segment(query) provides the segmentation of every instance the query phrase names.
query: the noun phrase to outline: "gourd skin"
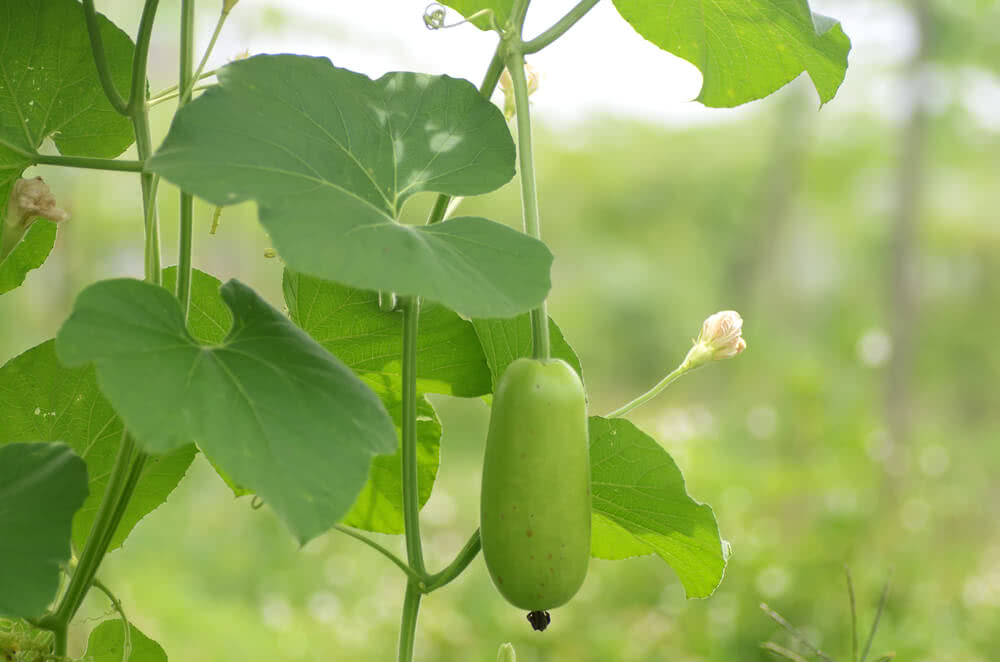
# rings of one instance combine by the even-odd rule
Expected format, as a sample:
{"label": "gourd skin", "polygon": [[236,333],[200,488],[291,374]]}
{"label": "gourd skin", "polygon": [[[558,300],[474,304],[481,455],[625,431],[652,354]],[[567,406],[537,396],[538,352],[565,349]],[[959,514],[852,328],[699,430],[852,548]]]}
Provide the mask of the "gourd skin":
{"label": "gourd skin", "polygon": [[585,394],[578,375],[565,361],[554,359],[542,361],[522,358],[512,363],[502,375],[495,390],[486,447],[481,494],[481,536],[484,559],[496,589],[514,606],[533,611],[550,609],[564,604],[577,592],[585,578],[590,555],[591,511],[589,444]]}

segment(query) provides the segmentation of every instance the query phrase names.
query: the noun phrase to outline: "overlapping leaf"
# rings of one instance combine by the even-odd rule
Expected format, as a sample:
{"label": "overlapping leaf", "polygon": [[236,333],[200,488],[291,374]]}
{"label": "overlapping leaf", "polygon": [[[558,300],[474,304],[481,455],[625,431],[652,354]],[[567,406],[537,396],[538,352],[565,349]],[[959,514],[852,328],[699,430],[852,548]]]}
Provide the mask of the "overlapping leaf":
{"label": "overlapping leaf", "polygon": [[[12,184],[33,161],[37,148],[50,136],[62,154],[108,157],[119,155],[132,143],[134,134],[129,120],[114,111],[104,96],[93,61],[81,5],[74,0],[0,0],[0,222],[5,214]],[[113,79],[120,90],[127,91],[131,78],[131,64],[134,47],[129,37],[100,14],[98,21]],[[31,231],[25,241],[35,235],[29,254],[10,264],[11,256],[0,267],[0,293],[19,285],[28,269],[39,266],[52,245],[47,233],[55,234],[43,224]]]}
{"label": "overlapping leaf", "polygon": [[589,421],[593,508],[592,527],[592,555],[597,558],[618,559],[653,553],[664,559],[678,575],[689,598],[710,596],[722,580],[727,563],[715,516],[709,506],[696,502],[687,495],[683,476],[669,454],[654,440],[623,418],[607,419],[594,416]]}
{"label": "overlapping leaf", "polygon": [[647,0],[612,0],[620,14],[644,37],[657,46],[694,64],[703,74],[703,86],[697,100],[710,107],[732,107],[769,95],[804,72],[808,73],[823,103],[832,100],[846,73],[850,41],[837,21],[811,12],[807,0],[715,0],[711,2],[651,2]]}
{"label": "overlapping leaf", "polygon": [[219,73],[220,83],[178,113],[166,139],[148,167],[190,192],[222,206],[253,198],[259,203],[259,217],[279,252],[292,269],[358,288],[424,296],[469,317],[508,317],[528,310],[542,301],[548,291],[551,254],[542,243],[508,227],[482,218],[463,217],[428,226],[407,226],[396,222],[403,204],[412,195],[423,190],[470,196],[494,190],[508,181],[514,173],[514,146],[502,114],[465,80],[411,73],[390,73],[377,80],[333,66],[326,59],[277,54],[233,62]]}
{"label": "overlapping leaf", "polygon": [[[286,270],[284,277],[285,300],[292,320],[328,350],[360,374],[388,376],[398,392],[401,375],[402,337],[402,315],[398,312],[387,312],[379,309],[377,292],[361,290]],[[438,393],[463,397],[474,397],[491,392],[490,372],[473,325],[439,304],[428,302],[421,306],[417,347],[417,389],[423,393]]]}
{"label": "overlapping leaf", "polygon": [[[21,441],[64,441],[85,461],[89,478],[89,496],[73,519],[72,540],[77,550],[82,550],[106,487],[122,439],[122,425],[111,406],[99,392],[93,367],[65,368],[56,358],[54,341],[48,341],[14,358],[0,369],[0,446]],[[195,454],[194,446],[189,444],[162,455],[150,457],[108,549],[117,548],[142,518],[163,503],[184,475]]]}
{"label": "overlapping leaf", "polygon": [[[120,662],[125,659],[124,652],[126,642],[123,622],[118,620],[109,620],[101,622],[90,634],[85,659],[91,662]],[[132,624],[127,624],[129,631],[130,654],[127,658],[129,662],[167,662],[167,657],[162,647],[156,642],[148,637]]]}
{"label": "overlapping leaf", "polygon": [[302,542],[328,529],[348,511],[366,479],[372,455],[395,451],[397,434],[380,400],[347,368],[243,284],[230,280],[220,292],[234,319],[232,330],[222,343],[204,347],[188,334],[177,302],[167,290],[139,281],[123,279],[99,282],[83,291],[56,341],[59,358],[68,365],[95,364],[101,389],[139,442],[156,453],[193,441],[235,481],[259,494],[285,521]]}
{"label": "overlapping leaf", "polygon": [[[0,295],[20,286],[23,282],[28,272],[41,266],[46,260],[54,245],[58,228],[53,222],[38,220],[30,227],[25,235],[8,256],[0,261]],[[2,219],[0,219],[0,232],[2,232]],[[0,201],[5,195],[0,191]]]}
{"label": "overlapping leaf", "polygon": [[[476,319],[473,323],[491,372],[494,385],[510,364],[519,358],[531,356],[533,343],[530,317],[528,313],[515,318],[505,319]],[[558,325],[550,317],[549,324],[551,357],[565,360],[583,379],[582,366],[575,352],[565,339]]]}
{"label": "overlapping leaf", "polygon": [[87,472],[85,463],[64,443],[20,443],[0,446],[0,583],[0,617],[33,618],[39,616],[54,598],[59,585],[61,566],[69,561],[71,520],[87,495]]}

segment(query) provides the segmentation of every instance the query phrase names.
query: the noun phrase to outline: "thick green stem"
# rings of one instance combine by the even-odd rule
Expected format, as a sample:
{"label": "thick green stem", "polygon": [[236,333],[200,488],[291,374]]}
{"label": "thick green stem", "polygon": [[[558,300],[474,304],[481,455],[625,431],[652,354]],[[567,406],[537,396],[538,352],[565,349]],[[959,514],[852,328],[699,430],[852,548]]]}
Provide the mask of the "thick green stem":
{"label": "thick green stem", "polygon": [[128,115],[128,103],[123,99],[112,78],[109,65],[104,47],[97,16],[93,0],[83,0],[84,14],[94,60],[101,85],[108,100],[114,109],[122,115]]}
{"label": "thick green stem", "polygon": [[402,613],[399,642],[398,657],[398,662],[412,662],[417,619],[420,601],[422,594],[417,585],[412,581],[407,584]]}
{"label": "thick green stem", "polygon": [[441,571],[427,578],[424,592],[429,593],[446,585],[459,576],[476,557],[481,549],[480,531],[477,529],[456,557],[454,561]]}
{"label": "thick green stem", "polygon": [[582,0],[550,28],[534,39],[523,44],[522,53],[527,54],[534,53],[544,48],[556,40],[572,27],[597,4],[600,0]]}
{"label": "thick green stem", "polygon": [[[180,195],[179,216],[179,238],[176,295],[186,320],[190,306],[192,267],[193,223],[193,196],[182,191]],[[181,11],[181,29],[178,89],[184,91],[179,95],[178,104],[181,108],[189,102],[196,77],[193,72],[193,51],[195,0],[182,0]]]}
{"label": "thick green stem", "polygon": [[418,297],[410,296],[401,300],[403,315],[402,394],[402,444],[401,471],[403,498],[405,531],[408,565],[423,577],[425,570],[420,532],[416,421],[416,350],[420,302]]}
{"label": "thick green stem", "polygon": [[135,172],[141,172],[144,166],[143,161],[119,159],[121,160],[64,155],[49,155],[35,154],[30,157],[36,165],[50,165],[112,171]]}
{"label": "thick green stem", "polygon": [[[522,205],[525,233],[537,239],[541,238],[536,182],[534,167],[528,92],[523,55],[518,48],[509,49],[505,60],[510,73],[515,97]],[[550,344],[548,318],[545,300],[539,307],[531,311],[531,320],[533,344],[533,358],[543,360],[550,358]]]}
{"label": "thick green stem", "polygon": [[[134,119],[137,113],[145,114],[147,79],[146,75],[150,42],[159,0],[146,0],[140,22],[132,65],[132,74],[131,87],[127,109],[129,116]],[[149,158],[139,153],[142,159]]]}

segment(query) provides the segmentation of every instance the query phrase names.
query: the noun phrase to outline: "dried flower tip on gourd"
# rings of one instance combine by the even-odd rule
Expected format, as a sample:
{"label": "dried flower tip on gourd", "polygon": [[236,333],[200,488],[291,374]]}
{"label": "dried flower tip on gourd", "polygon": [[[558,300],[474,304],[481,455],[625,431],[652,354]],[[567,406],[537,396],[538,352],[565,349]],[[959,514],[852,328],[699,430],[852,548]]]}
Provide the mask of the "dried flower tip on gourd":
{"label": "dried flower tip on gourd", "polygon": [[7,217],[5,222],[6,226],[17,227],[24,231],[39,217],[56,222],[66,221],[70,218],[69,213],[57,206],[55,198],[41,177],[37,177],[29,179],[19,179],[15,181],[12,193],[8,203]]}
{"label": "dried flower tip on gourd", "polygon": [[742,327],[743,321],[740,315],[734,311],[722,311],[709,316],[703,324],[700,335],[684,361],[690,369],[710,361],[730,358],[744,351],[747,345],[742,336]]}
{"label": "dried flower tip on gourd", "polygon": [[[516,113],[516,104],[512,79],[508,70],[505,68],[500,77],[499,85],[504,95],[505,100],[504,107],[504,115],[509,121]],[[529,97],[539,88],[540,78],[540,74],[529,64],[526,61],[524,67],[528,93]]]}

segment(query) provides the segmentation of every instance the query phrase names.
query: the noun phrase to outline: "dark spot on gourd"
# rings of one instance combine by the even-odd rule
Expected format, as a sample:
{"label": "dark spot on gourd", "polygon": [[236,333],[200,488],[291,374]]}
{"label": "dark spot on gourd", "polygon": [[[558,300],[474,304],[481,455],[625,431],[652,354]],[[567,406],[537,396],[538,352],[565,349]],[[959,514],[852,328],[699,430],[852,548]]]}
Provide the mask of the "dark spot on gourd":
{"label": "dark spot on gourd", "polygon": [[531,537],[533,536],[533,532],[531,529],[527,529],[526,534],[526,536],[530,538]]}
{"label": "dark spot on gourd", "polygon": [[547,557],[550,561],[553,557],[552,553],[549,553],[547,556]]}
{"label": "dark spot on gourd", "polygon": [[502,576],[498,576],[498,582],[499,584],[503,584],[503,580]]}

